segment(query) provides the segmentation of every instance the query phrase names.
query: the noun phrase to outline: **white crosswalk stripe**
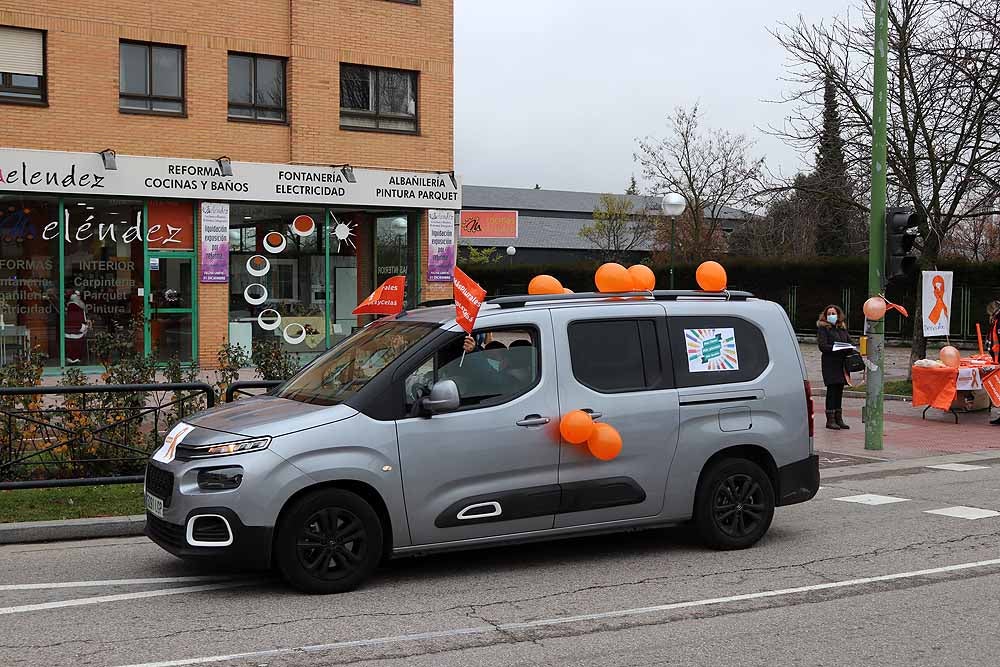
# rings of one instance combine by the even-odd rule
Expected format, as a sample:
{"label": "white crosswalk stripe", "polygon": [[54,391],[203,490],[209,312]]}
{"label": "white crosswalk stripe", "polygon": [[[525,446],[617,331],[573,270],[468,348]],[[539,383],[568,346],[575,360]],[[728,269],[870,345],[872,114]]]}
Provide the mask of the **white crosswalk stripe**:
{"label": "white crosswalk stripe", "polygon": [[976,470],[989,469],[990,466],[976,465],[957,463],[948,463],[944,464],[926,466],[926,468],[940,470],[963,472]]}
{"label": "white crosswalk stripe", "polygon": [[873,494],[861,494],[857,495],[835,498],[834,500],[845,502],[855,503],[867,505],[879,505],[896,503],[909,501],[909,499],[896,497]]}
{"label": "white crosswalk stripe", "polygon": [[946,508],[931,510],[926,510],[924,513],[971,520],[1000,516],[1000,512],[985,509],[963,506],[955,506]]}

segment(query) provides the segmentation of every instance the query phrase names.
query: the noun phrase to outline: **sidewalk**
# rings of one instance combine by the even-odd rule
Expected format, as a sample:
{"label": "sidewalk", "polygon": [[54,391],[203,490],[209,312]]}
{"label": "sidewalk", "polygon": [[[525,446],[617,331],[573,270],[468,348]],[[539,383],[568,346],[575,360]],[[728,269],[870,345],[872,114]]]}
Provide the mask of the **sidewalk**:
{"label": "sidewalk", "polygon": [[864,400],[844,398],[845,421],[852,427],[849,431],[833,431],[825,428],[825,412],[822,397],[814,397],[815,413],[815,448],[819,451],[869,457],[891,461],[995,450],[1000,458],[1000,426],[989,425],[990,413],[986,411],[959,414],[959,423],[955,424],[953,415],[932,408],[928,411],[926,420],[921,419],[922,408],[913,408],[909,402],[885,401],[883,451],[869,451],[864,448],[864,424],[860,421]]}

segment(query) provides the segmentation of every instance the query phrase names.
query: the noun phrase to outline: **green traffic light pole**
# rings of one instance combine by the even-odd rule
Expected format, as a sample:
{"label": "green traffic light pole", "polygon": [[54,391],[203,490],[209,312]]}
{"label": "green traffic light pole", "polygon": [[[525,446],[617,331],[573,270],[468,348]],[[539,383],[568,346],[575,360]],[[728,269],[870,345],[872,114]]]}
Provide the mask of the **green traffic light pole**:
{"label": "green traffic light pole", "polygon": [[[884,291],[885,252],[885,225],[887,153],[887,105],[888,41],[888,0],[875,0],[875,13],[872,168],[869,240],[869,296],[876,296]],[[868,374],[866,386],[865,425],[865,450],[883,450],[883,403],[884,319],[868,322]]]}

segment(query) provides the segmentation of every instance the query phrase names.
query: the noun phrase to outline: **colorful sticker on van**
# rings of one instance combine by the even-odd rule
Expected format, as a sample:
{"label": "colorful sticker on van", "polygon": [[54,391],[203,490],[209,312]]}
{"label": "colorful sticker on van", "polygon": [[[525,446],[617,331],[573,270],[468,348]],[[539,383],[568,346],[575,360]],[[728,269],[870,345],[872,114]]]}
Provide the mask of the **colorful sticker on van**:
{"label": "colorful sticker on van", "polygon": [[689,372],[718,372],[735,371],[739,369],[738,353],[735,338],[735,332],[733,328],[713,328],[709,329],[685,329],[684,331],[688,360]]}

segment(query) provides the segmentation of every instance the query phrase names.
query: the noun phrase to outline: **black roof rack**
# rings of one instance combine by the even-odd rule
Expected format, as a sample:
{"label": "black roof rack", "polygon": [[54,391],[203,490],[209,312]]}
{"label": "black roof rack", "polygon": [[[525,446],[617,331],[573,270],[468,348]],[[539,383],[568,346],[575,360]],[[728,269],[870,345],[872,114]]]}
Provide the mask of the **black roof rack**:
{"label": "black roof rack", "polygon": [[530,295],[508,296],[491,299],[485,303],[500,305],[500,309],[519,308],[531,303],[550,302],[637,297],[646,297],[658,301],[676,301],[681,299],[698,298],[733,301],[745,301],[754,296],[751,292],[739,291],[707,292],[695,290],[657,290],[652,292],[648,291],[615,293],[602,293],[594,292],[545,295]]}

